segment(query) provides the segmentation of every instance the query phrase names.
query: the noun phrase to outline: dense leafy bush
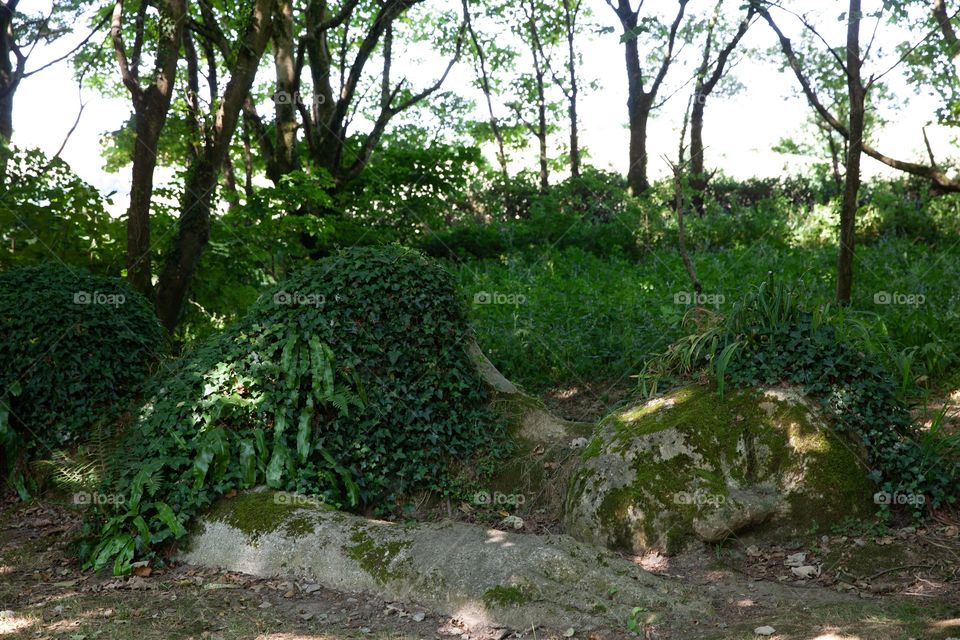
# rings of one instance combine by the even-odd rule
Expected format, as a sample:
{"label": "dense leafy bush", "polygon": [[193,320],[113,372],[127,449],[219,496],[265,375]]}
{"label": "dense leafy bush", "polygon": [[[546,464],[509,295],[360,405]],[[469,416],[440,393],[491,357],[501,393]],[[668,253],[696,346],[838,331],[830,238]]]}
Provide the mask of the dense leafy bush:
{"label": "dense leafy bush", "polygon": [[885,493],[924,497],[909,502],[917,512],[925,505],[934,508],[958,500],[959,461],[938,454],[943,449],[927,439],[922,440],[906,408],[896,395],[897,385],[886,370],[866,354],[840,340],[822,309],[813,314],[802,309],[799,303],[805,296],[787,286],[767,281],[743,297],[723,317],[708,317],[690,335],[672,344],[662,356],[649,362],[640,378],[647,392],[655,392],[663,376],[687,375],[706,368],[716,377],[721,394],[727,381],[739,385],[767,385],[787,383],[799,386],[823,404],[837,431],[848,434],[855,446],[862,446],[871,469],[871,476]]}
{"label": "dense leafy bush", "polygon": [[0,362],[0,449],[5,445],[9,457],[18,448],[29,458],[48,455],[51,451],[71,445],[85,438],[94,424],[113,422],[128,396],[146,376],[153,363],[165,352],[165,337],[148,301],[117,280],[51,264],[0,273]]}
{"label": "dense leafy bush", "polygon": [[[119,275],[123,262],[123,221],[110,217],[105,208],[106,202],[94,187],[82,181],[63,160],[50,158],[38,150],[27,150],[14,148],[0,165],[0,270],[36,264],[54,257],[68,264],[84,266],[96,272],[111,275]],[[0,148],[0,157],[5,150]]]}
{"label": "dense leafy bush", "polygon": [[[458,219],[465,210],[465,201],[470,190],[472,179],[484,162],[479,148],[444,143],[432,138],[428,132],[417,128],[409,128],[390,135],[360,176],[344,185],[336,194],[336,206],[344,217],[357,220],[367,234],[376,237],[382,230],[406,242],[429,229],[443,228]],[[354,243],[343,242],[345,247]]]}
{"label": "dense leafy bush", "polygon": [[258,484],[322,496],[326,502],[343,507],[389,507],[392,499],[415,487],[447,489],[451,461],[492,461],[505,447],[502,428],[487,407],[487,393],[464,349],[471,336],[450,275],[414,252],[390,246],[353,249],[316,262],[265,293],[238,323],[190,353],[155,382],[144,407],[119,449],[116,471],[105,492],[122,497],[90,521],[93,547],[84,548],[90,564],[98,568],[112,561],[117,572],[128,571],[130,559],[184,532],[184,525],[196,511],[232,489],[245,489]]}

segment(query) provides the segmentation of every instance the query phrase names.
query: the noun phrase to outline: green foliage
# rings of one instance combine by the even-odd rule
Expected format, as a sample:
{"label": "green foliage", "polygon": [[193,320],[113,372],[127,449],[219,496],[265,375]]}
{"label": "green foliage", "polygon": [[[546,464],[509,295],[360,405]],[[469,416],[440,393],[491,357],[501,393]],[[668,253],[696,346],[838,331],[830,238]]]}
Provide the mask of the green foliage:
{"label": "green foliage", "polygon": [[661,225],[660,212],[652,215],[647,211],[648,202],[627,196],[622,177],[587,167],[579,179],[570,178],[544,191],[540,190],[533,175],[524,173],[508,179],[496,177],[484,188],[475,193],[472,200],[477,216],[488,222],[456,225],[425,237],[420,246],[431,255],[462,258],[471,257],[487,258],[510,252],[527,250],[538,247],[577,247],[598,255],[642,255],[642,245],[658,232]]}
{"label": "green foliage", "polygon": [[886,493],[924,497],[924,503],[910,503],[918,514],[925,502],[934,508],[957,499],[958,460],[939,454],[952,445],[934,435],[931,443],[921,439],[904,404],[896,396],[897,385],[880,362],[841,340],[823,307],[812,313],[802,309],[801,301],[809,296],[776,281],[766,281],[736,302],[724,316],[715,316],[669,347],[660,358],[649,361],[640,379],[647,392],[654,393],[663,378],[676,375],[686,376],[705,369],[717,380],[721,394],[726,376],[734,384],[751,386],[787,383],[803,388],[806,393],[818,399],[834,421],[834,429],[848,435],[854,446],[863,446],[874,479]]}
{"label": "green foliage", "polygon": [[166,340],[149,303],[117,280],[51,264],[8,271],[0,276],[0,355],[4,365],[0,372],[0,444],[10,458],[15,448],[26,458],[44,457],[88,438],[97,423],[112,425],[157,358],[165,352]]}
{"label": "green foliage", "polygon": [[0,161],[0,228],[0,271],[38,263],[54,258],[71,265],[83,266],[100,273],[118,275],[123,261],[123,223],[110,217],[104,208],[106,203],[96,189],[80,180],[63,160],[49,158],[39,150],[14,149],[10,150],[5,163]]}
{"label": "green foliage", "polygon": [[432,229],[442,229],[450,223],[463,208],[473,176],[483,167],[484,161],[478,147],[447,143],[430,139],[425,130],[410,126],[402,129],[387,137],[362,174],[345,185],[337,195],[337,209],[344,217],[356,221],[359,232],[355,238],[339,233],[335,240],[344,245],[398,239],[409,242]]}
{"label": "green foliage", "polygon": [[496,458],[504,449],[503,430],[486,407],[487,394],[464,348],[471,335],[449,275],[414,252],[392,247],[353,249],[319,261],[266,292],[239,322],[189,353],[153,382],[147,400],[117,451],[119,471],[103,492],[118,499],[91,514],[84,554],[89,566],[99,569],[113,562],[115,572],[127,572],[130,561],[181,535],[191,516],[224,493],[263,484],[272,488],[317,495],[336,507],[389,508],[393,499],[416,486],[441,490],[448,484],[450,462]]}

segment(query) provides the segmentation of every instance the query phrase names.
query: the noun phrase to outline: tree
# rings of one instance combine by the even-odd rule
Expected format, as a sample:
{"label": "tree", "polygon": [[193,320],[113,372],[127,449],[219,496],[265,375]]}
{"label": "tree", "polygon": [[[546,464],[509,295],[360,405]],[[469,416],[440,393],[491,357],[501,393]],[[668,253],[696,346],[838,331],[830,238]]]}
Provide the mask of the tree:
{"label": "tree", "polygon": [[[862,77],[863,60],[860,45],[860,28],[862,13],[860,0],[850,0],[846,15],[847,27],[845,59],[831,49],[837,65],[846,79],[849,117],[849,125],[844,125],[825,108],[817,96],[789,40],[779,28],[767,9],[761,5],[756,8],[776,33],[789,64],[800,81],[805,94],[820,114],[836,129],[841,132],[847,143],[837,266],[836,300],[840,304],[849,304],[852,290],[856,219],[860,184],[860,167],[862,154],[866,148],[864,139],[865,131],[865,100],[869,85],[877,78],[872,78],[866,86]],[[806,20],[802,19],[806,27],[812,28]]]}
{"label": "tree", "polygon": [[578,57],[575,50],[575,40],[578,28],[578,19],[582,5],[582,0],[562,0],[565,33],[567,44],[567,67],[569,83],[566,89],[558,79],[558,85],[563,90],[568,102],[568,109],[570,132],[570,163],[571,175],[576,178],[580,176],[581,158],[578,123],[578,103],[579,87],[577,73]]}
{"label": "tree", "polygon": [[28,71],[28,61],[38,44],[48,44],[71,32],[74,24],[88,7],[92,0],[62,0],[54,2],[49,13],[24,14],[19,9],[20,0],[0,0],[0,186],[7,182],[7,164],[13,154],[9,148],[13,133],[13,109],[16,92],[24,79],[39,73],[67,59],[83,46],[106,24],[109,14],[104,13],[98,18],[90,32],[78,45],[63,55]]}
{"label": "tree", "polygon": [[[536,3],[530,0],[526,14],[530,36],[529,45],[540,55],[535,55],[550,74],[554,84],[562,93],[566,101],[569,124],[569,152],[570,170],[573,177],[580,177],[581,157],[579,137],[578,109],[579,87],[577,68],[579,57],[576,52],[575,43],[579,30],[579,20],[582,9],[582,0],[562,0],[558,7],[555,3]],[[538,74],[538,98],[540,125],[535,131],[541,143],[541,173],[543,174],[546,157],[545,141],[547,130],[545,117],[548,107],[542,82],[542,74]],[[565,46],[566,50],[566,62],[559,72],[555,67],[549,47]]]}
{"label": "tree", "polygon": [[[656,106],[656,98],[673,60],[676,39],[689,0],[679,0],[676,16],[668,28],[655,18],[648,17],[640,19],[643,1],[633,10],[630,0],[605,0],[617,16],[623,30],[621,40],[624,45],[628,84],[628,110],[630,135],[629,154],[628,187],[635,196],[649,188],[647,173],[648,160],[647,145],[647,129],[650,116]],[[639,41],[641,35],[652,35],[658,46],[663,46],[664,54],[654,69],[649,86],[641,57]]]}
{"label": "tree", "polygon": [[[458,26],[450,59],[443,73],[434,83],[414,93],[405,77],[395,84],[392,76],[395,32],[394,24],[411,8],[424,0],[385,0],[376,4],[368,14],[357,0],[347,0],[337,14],[331,14],[325,0],[310,0],[301,16],[304,26],[299,38],[293,39],[293,12],[285,10],[283,21],[287,26],[273,34],[278,97],[272,128],[278,131],[276,141],[271,141],[268,133],[271,128],[256,111],[251,101],[245,104],[245,117],[256,134],[259,149],[267,164],[269,177],[274,181],[296,169],[293,156],[301,151],[297,131],[303,131],[304,157],[313,169],[326,171],[333,178],[336,189],[358,176],[364,169],[392,119],[400,113],[410,109],[440,89],[461,53],[465,30],[463,24]],[[382,61],[378,83],[379,93],[374,112],[367,114],[372,125],[369,131],[358,139],[351,136],[350,130],[355,112],[364,98],[359,91],[370,61],[379,50]],[[312,87],[313,97],[309,102],[300,98],[302,86]],[[304,83],[303,74],[308,66],[310,75]],[[340,85],[336,90],[333,83],[339,75]],[[292,62],[287,52],[297,51]]]}
{"label": "tree", "polygon": [[945,0],[933,0],[931,11],[941,32],[943,42],[947,49],[947,54],[953,65],[956,76],[960,79],[960,41],[953,26],[951,17],[948,13]]}
{"label": "tree", "polygon": [[486,42],[482,43],[473,22],[468,1],[464,0],[463,5],[464,21],[470,40],[471,47],[470,51],[475,61],[479,87],[483,94],[489,118],[490,129],[497,148],[497,157],[502,175],[505,179],[508,174],[508,167],[505,148],[504,136],[500,119],[496,115],[493,103],[494,85],[492,77],[492,71],[488,62],[487,48],[495,45]]}
{"label": "tree", "polygon": [[[779,27],[762,0],[752,0],[760,14],[777,35],[782,50],[807,100],[822,119],[847,142],[848,150],[853,138],[850,128],[825,106],[810,80],[804,65],[794,49],[791,41]],[[928,180],[931,185],[931,193],[935,195],[952,192],[960,192],[960,179],[950,177],[944,173],[930,153],[930,164],[901,160],[887,155],[877,149],[871,144],[861,139],[858,144],[861,144],[863,153],[890,167]],[[912,51],[916,50],[916,46],[907,47],[907,52],[891,67],[879,73],[872,74],[866,82],[860,81],[867,92],[889,72],[909,58]],[[822,40],[822,37],[810,23],[804,20],[804,26]],[[849,71],[844,63],[838,57],[837,62],[843,74],[849,75]],[[921,42],[929,40],[929,34],[925,34]],[[870,47],[863,57],[866,59]]]}
{"label": "tree", "polygon": [[866,90],[861,75],[862,60],[860,56],[860,46],[861,0],[850,0],[847,18],[846,69],[850,115],[843,195],[841,207],[841,216],[837,274],[836,299],[839,304],[849,304],[851,297],[853,278],[853,267],[858,199],[861,178],[860,168],[864,142],[865,122],[865,98]]}
{"label": "tree", "polygon": [[749,6],[737,29],[729,40],[719,51],[715,59],[712,58],[714,41],[720,37],[717,32],[720,28],[722,0],[719,0],[707,28],[701,63],[695,75],[696,80],[690,119],[690,186],[693,191],[692,203],[701,217],[704,212],[704,195],[709,179],[704,167],[704,152],[703,137],[704,115],[707,98],[714,90],[729,68],[727,66],[731,55],[747,32],[756,10],[755,6]]}
{"label": "tree", "polygon": [[[141,0],[133,20],[133,44],[129,55],[124,40],[124,0],[116,0],[111,21],[111,39],[122,82],[129,92],[133,108],[135,133],[132,151],[132,172],[130,198],[127,214],[127,277],[133,287],[149,298],[153,297],[150,232],[150,210],[160,137],[166,123],[174,87],[187,14],[186,0],[161,0],[156,3],[159,13],[155,21],[148,18],[149,1]],[[156,34],[156,46],[152,76],[146,83],[141,80],[141,65],[144,55],[144,47],[151,34]]]}
{"label": "tree", "polygon": [[[517,23],[511,20],[511,24],[518,24],[517,32],[526,43],[530,52],[533,65],[533,74],[522,74],[519,83],[523,96],[528,99],[514,102],[511,105],[518,117],[535,137],[538,143],[539,181],[541,190],[546,190],[549,186],[549,174],[548,135],[550,129],[547,116],[548,106],[546,91],[546,77],[551,63],[545,47],[540,23],[545,9],[544,4],[535,0],[521,0],[522,19]],[[533,103],[536,109],[535,123],[525,119],[522,105]]]}
{"label": "tree", "polygon": [[[222,63],[230,78],[219,101],[210,101],[209,113],[202,115],[196,102],[191,109],[196,120],[196,131],[203,136],[189,160],[181,203],[176,237],[166,257],[157,288],[156,303],[157,313],[162,325],[172,332],[178,323],[188,289],[200,258],[209,239],[211,214],[220,177],[243,106],[247,102],[259,65],[270,39],[271,20],[277,0],[254,0],[249,6],[249,13],[241,19],[243,25],[237,48],[232,48],[211,11],[205,12],[200,23],[192,23],[195,34],[209,42],[208,55],[212,55],[214,46],[219,46],[224,55]],[[192,88],[196,89],[195,81],[198,64],[189,46],[187,52]],[[212,93],[216,96],[216,77],[208,78]]]}

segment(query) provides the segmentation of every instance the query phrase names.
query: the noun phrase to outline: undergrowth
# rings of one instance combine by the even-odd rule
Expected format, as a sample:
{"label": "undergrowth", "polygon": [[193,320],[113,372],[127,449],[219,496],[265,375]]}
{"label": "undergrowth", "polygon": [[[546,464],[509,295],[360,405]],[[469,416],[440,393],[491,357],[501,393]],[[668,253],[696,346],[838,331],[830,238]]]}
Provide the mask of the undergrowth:
{"label": "undergrowth", "polygon": [[958,437],[943,436],[936,427],[922,435],[913,422],[907,407],[897,394],[898,384],[875,358],[838,338],[829,305],[806,311],[799,302],[806,298],[799,290],[770,279],[750,291],[722,315],[694,308],[688,317],[689,334],[672,344],[662,355],[649,361],[639,377],[643,392],[654,395],[665,380],[706,371],[713,377],[722,396],[727,384],[742,386],[794,384],[819,401],[832,421],[833,427],[863,449],[880,492],[903,497],[917,516],[926,507],[935,508],[956,502],[958,495]]}

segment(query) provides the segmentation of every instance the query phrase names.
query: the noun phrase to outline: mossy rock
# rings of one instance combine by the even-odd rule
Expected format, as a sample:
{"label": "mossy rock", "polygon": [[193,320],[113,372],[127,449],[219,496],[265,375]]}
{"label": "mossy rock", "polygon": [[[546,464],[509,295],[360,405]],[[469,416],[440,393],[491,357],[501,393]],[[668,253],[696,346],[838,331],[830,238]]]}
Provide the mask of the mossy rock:
{"label": "mossy rock", "polygon": [[479,627],[554,628],[562,624],[584,628],[620,625],[638,603],[643,603],[656,624],[711,614],[711,602],[681,584],[671,584],[612,552],[585,545],[563,535],[537,536],[495,530],[484,526],[453,521],[409,523],[374,520],[335,510],[301,495],[259,490],[216,502],[206,514],[199,517],[178,559],[189,564],[241,572],[261,577],[294,579],[345,592],[368,594],[381,599],[425,607]]}
{"label": "mossy rock", "polygon": [[631,404],[601,421],[589,445],[584,449],[582,465],[573,477],[566,497],[565,520],[567,532],[579,539],[638,554],[650,550],[675,554],[696,539],[716,544],[733,535],[789,536],[836,523],[849,516],[866,516],[874,511],[873,487],[857,447],[834,433],[810,402],[792,388],[729,391],[724,398],[703,386],[689,386],[652,400]]}

